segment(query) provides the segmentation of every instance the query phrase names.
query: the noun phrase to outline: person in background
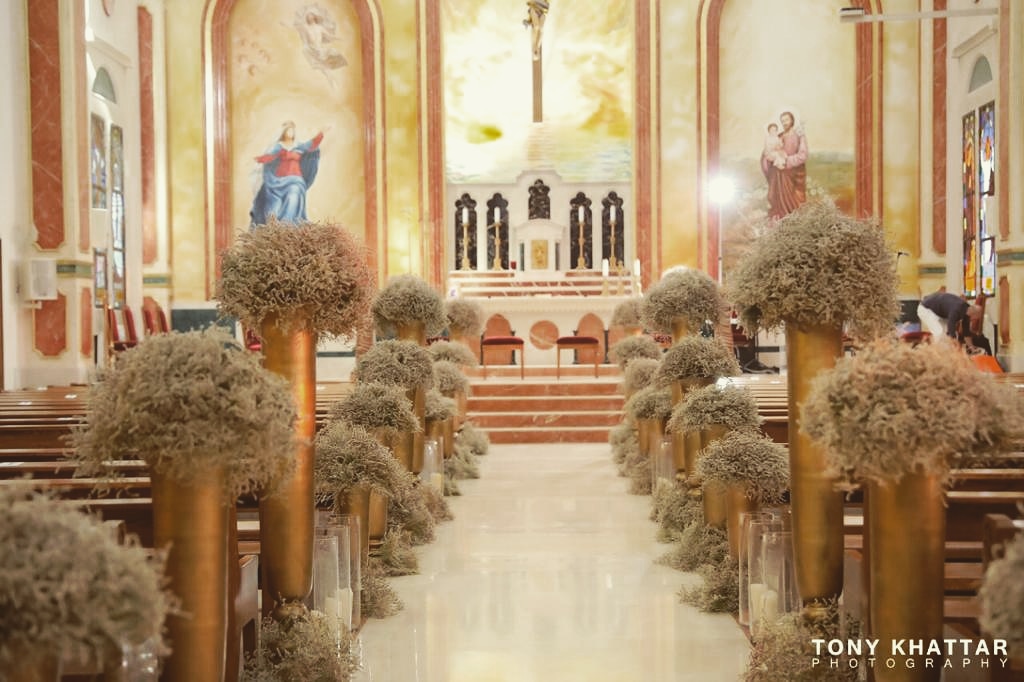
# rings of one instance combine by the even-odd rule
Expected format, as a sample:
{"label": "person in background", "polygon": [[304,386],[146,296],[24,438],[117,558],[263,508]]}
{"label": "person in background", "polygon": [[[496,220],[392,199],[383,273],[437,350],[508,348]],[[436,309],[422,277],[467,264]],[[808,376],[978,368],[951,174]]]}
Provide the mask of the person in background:
{"label": "person in background", "polygon": [[966,331],[970,329],[972,321],[977,320],[980,325],[982,310],[979,306],[970,304],[960,296],[944,291],[938,291],[923,298],[918,307],[918,315],[922,325],[922,330],[930,332],[936,341],[946,338],[955,339],[962,342]]}

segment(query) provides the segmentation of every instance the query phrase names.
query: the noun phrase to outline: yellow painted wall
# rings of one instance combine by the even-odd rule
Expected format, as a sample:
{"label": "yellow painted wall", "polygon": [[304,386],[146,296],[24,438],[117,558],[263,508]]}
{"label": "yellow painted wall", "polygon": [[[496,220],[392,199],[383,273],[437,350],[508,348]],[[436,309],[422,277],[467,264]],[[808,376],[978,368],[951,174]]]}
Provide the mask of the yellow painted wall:
{"label": "yellow painted wall", "polygon": [[172,297],[176,305],[200,302],[207,300],[207,259],[204,172],[204,124],[201,49],[203,0],[180,0],[166,15],[167,49],[167,92],[166,96],[169,180],[169,224],[171,239]]}
{"label": "yellow painted wall", "polygon": [[417,43],[416,0],[384,0],[383,5],[385,42],[386,152],[388,253],[387,266],[389,274],[411,273],[424,275],[423,210],[420,189],[424,182],[420,168],[419,116]]}
{"label": "yellow painted wall", "polygon": [[698,266],[697,145],[697,114],[696,27],[698,3],[687,0],[664,0],[659,7],[662,31],[660,36],[661,100],[661,207],[662,235],[661,266],[665,268],[675,265]]}

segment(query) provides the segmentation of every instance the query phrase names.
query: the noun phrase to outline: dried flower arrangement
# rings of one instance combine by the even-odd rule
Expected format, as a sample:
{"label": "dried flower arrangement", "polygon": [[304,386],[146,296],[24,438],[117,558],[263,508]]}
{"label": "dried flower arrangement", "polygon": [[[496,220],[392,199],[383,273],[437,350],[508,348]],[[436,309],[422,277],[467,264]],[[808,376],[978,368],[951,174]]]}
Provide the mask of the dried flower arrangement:
{"label": "dried flower arrangement", "polygon": [[475,302],[460,298],[447,300],[445,307],[448,330],[453,336],[478,337],[484,330],[485,314],[481,305]]}
{"label": "dried flower arrangement", "polygon": [[406,533],[410,545],[420,545],[432,542],[435,538],[436,519],[430,507],[431,501],[428,497],[428,493],[433,491],[432,487],[418,484],[413,474],[406,472],[407,484],[399,487],[389,500],[387,521],[388,531]]}
{"label": "dried flower arrangement", "polygon": [[697,607],[700,611],[708,613],[738,613],[739,603],[738,562],[726,556],[723,560],[715,564],[703,563],[696,569],[703,579],[702,585],[682,589],[679,596],[682,602]]}
{"label": "dried flower arrangement", "polygon": [[428,346],[428,350],[435,362],[442,361],[447,361],[463,367],[475,367],[478,363],[478,359],[469,348],[462,344],[441,340],[432,343]]}
{"label": "dried flower arrangement", "polygon": [[420,425],[404,390],[398,386],[369,382],[360,382],[355,384],[353,390],[340,401],[332,406],[327,417],[331,420],[337,420],[372,431],[379,428],[397,432],[415,432],[420,430]]}
{"label": "dried flower arrangement", "polygon": [[239,495],[289,478],[294,468],[293,445],[294,404],[287,382],[260,367],[258,355],[243,350],[225,331],[210,327],[207,331],[153,335],[121,355],[111,368],[100,371],[89,393],[85,423],[71,430],[79,476],[115,477],[105,462],[134,456],[144,460],[153,472],[184,483],[206,477],[213,467],[225,467],[225,502],[232,501]]}
{"label": "dried flower arrangement", "polygon": [[717,481],[726,485],[738,484],[744,486],[748,498],[763,504],[779,503],[789,486],[789,460],[786,448],[757,432],[747,431],[731,431],[723,437],[712,442],[704,450],[697,464],[697,474],[703,481]]}
{"label": "dried flower arrangement", "polygon": [[408,531],[389,528],[383,538],[378,557],[387,577],[393,577],[419,574],[418,559],[412,549],[411,537]]}
{"label": "dried flower arrangement", "polygon": [[365,429],[338,421],[328,422],[316,435],[314,476],[318,498],[325,501],[332,500],[337,504],[348,491],[361,484],[380,494],[389,497],[404,484],[406,472],[396,458]]}
{"label": "dried flower arrangement", "polygon": [[683,402],[675,407],[667,427],[668,432],[681,433],[689,431],[699,431],[717,424],[731,430],[756,430],[761,422],[756,401],[748,388],[736,386],[727,386],[723,387],[713,384],[688,392]]}
{"label": "dried flower arrangement", "polygon": [[[848,614],[841,620],[838,606],[833,601],[828,607],[828,615],[809,622],[799,613],[784,614],[777,621],[768,621],[761,624],[759,633],[753,644],[747,668],[743,677],[744,682],[855,682],[860,679],[861,665],[851,667],[849,660],[842,660],[836,668],[826,664],[813,665],[815,651],[812,640],[816,638],[847,641],[859,639],[861,632],[860,622]],[[840,626],[845,619],[845,629]]]}
{"label": "dried flower arrangement", "polygon": [[639,449],[639,445],[636,431],[631,423],[624,421],[610,430],[609,435],[609,441],[613,455],[613,460],[619,467],[619,475],[625,475],[624,464],[628,454],[632,451]]}
{"label": "dried flower arrangement", "polygon": [[652,384],[659,365],[659,360],[647,358],[638,358],[629,362],[624,371],[623,390],[627,393],[633,393]]}
{"label": "dried flower arrangement", "polygon": [[643,298],[635,297],[619,303],[614,309],[610,322],[610,326],[642,326],[642,308]]}
{"label": "dried flower arrangement", "polygon": [[122,546],[101,522],[66,503],[17,484],[0,490],[0,608],[4,614],[0,621],[0,670],[9,670],[19,663],[48,656],[103,662],[114,649],[118,654],[122,643],[140,644],[153,639],[166,654],[162,633],[165,618],[177,601],[164,588],[163,555],[152,556],[132,538]]}
{"label": "dried flower arrangement", "polygon": [[651,459],[648,453],[640,451],[638,441],[634,439],[626,443],[625,453],[620,468],[620,474],[629,478],[628,493],[635,495],[648,495],[652,493]]}
{"label": "dried flower arrangement", "polygon": [[629,365],[633,360],[642,358],[658,360],[662,355],[662,348],[650,336],[634,336],[622,339],[613,345],[609,350],[610,357],[623,370],[627,369]]}
{"label": "dried flower arrangement", "polygon": [[633,415],[635,419],[644,419],[667,420],[672,414],[673,406],[671,392],[666,388],[649,386],[636,392],[626,403],[625,409]]}
{"label": "dried flower arrangement", "polygon": [[342,626],[340,641],[335,626],[329,622],[329,617],[317,611],[310,611],[301,618],[280,622],[268,617],[261,624],[259,649],[247,657],[242,675],[242,682],[274,682],[303,680],[310,682],[348,682],[359,669],[358,639]]}
{"label": "dried flower arrangement", "polygon": [[926,344],[915,347],[888,340],[879,340],[837,363],[835,368],[818,376],[802,409],[802,429],[825,447],[828,464],[848,487],[862,481],[895,482],[908,473],[937,474],[948,478],[950,467],[969,466],[973,459],[1013,449],[1021,420],[1021,404],[1012,387],[996,383],[990,376],[978,371],[964,354],[951,344]]}
{"label": "dried flower arrangement", "polygon": [[436,389],[432,389],[426,392],[425,399],[425,420],[443,420],[451,417],[455,414],[456,408],[455,401],[443,395]]}
{"label": "dried flower arrangement", "polygon": [[446,395],[451,395],[457,392],[464,392],[468,390],[468,380],[457,365],[451,362],[443,360],[436,360],[433,365],[434,386],[437,390]]}
{"label": "dried flower arrangement", "polygon": [[469,448],[474,455],[483,456],[489,453],[490,442],[486,432],[479,429],[469,422],[464,422],[457,436],[459,441],[469,447]]}
{"label": "dried flower arrangement", "polygon": [[847,324],[850,334],[868,339],[892,329],[898,314],[896,291],[898,283],[893,252],[886,243],[883,228],[869,220],[859,220],[843,215],[829,200],[812,200],[780,220],[760,237],[732,271],[727,284],[727,297],[739,311],[743,326],[749,330],[778,328],[786,323],[804,327]]}
{"label": "dried flower arrangement", "polygon": [[438,491],[432,486],[419,486],[422,493],[422,498],[430,514],[437,523],[445,521],[453,520],[454,516],[447,502],[444,498],[442,493]]}
{"label": "dried flower arrangement", "polygon": [[365,249],[350,232],[335,224],[299,224],[272,222],[241,235],[233,246],[224,252],[215,299],[220,300],[220,314],[235,316],[249,329],[258,330],[264,319],[275,316],[284,329],[293,324],[302,324],[318,335],[350,338],[368,314],[375,278],[368,265]]}
{"label": "dried flower arrangement", "polygon": [[444,303],[440,295],[422,279],[414,275],[406,274],[392,277],[378,293],[370,307],[378,330],[386,334],[393,334],[401,327],[416,323],[423,324],[427,335],[432,336],[438,334],[445,329],[447,322]]}
{"label": "dried flower arrangement", "polygon": [[455,479],[475,479],[480,478],[479,468],[476,457],[468,446],[457,440],[454,449],[454,453],[451,458],[445,461],[445,473]]}
{"label": "dried flower arrangement", "polygon": [[361,613],[368,618],[386,618],[399,612],[404,606],[402,602],[387,581],[385,571],[379,561],[371,557],[362,574],[361,597]]}
{"label": "dried flower arrangement", "polygon": [[647,329],[668,334],[673,333],[673,325],[678,319],[683,321],[688,332],[697,333],[707,320],[716,324],[725,308],[718,285],[712,278],[702,271],[690,268],[678,268],[665,273],[661,280],[649,288],[642,304],[642,319]]}
{"label": "dried flower arrangement", "polygon": [[361,381],[396,385],[408,389],[420,387],[427,389],[433,385],[433,364],[428,351],[413,341],[385,340],[374,344],[357,360],[355,375]]}
{"label": "dried flower arrangement", "polygon": [[673,534],[674,547],[656,561],[660,564],[665,565],[681,571],[696,571],[702,564],[719,565],[728,559],[728,539],[725,531],[705,524],[701,513],[700,518],[689,524],[680,532]]}
{"label": "dried flower arrangement", "polygon": [[985,633],[993,637],[1007,640],[1010,651],[1015,656],[1024,655],[1024,535],[1018,534],[1005,545],[1003,556],[991,562],[986,571],[979,593],[982,611],[979,621]]}
{"label": "dried flower arrangement", "polygon": [[667,542],[674,540],[676,535],[682,532],[695,522],[699,522],[703,525],[703,510],[702,503],[689,494],[689,489],[677,483],[659,479],[652,494],[652,519],[659,524],[658,541]]}
{"label": "dried flower arrangement", "polygon": [[688,336],[681,339],[665,352],[656,376],[656,381],[662,385],[668,385],[674,382],[689,379],[716,379],[720,377],[739,375],[740,370],[737,360],[727,347],[717,339],[698,336]]}

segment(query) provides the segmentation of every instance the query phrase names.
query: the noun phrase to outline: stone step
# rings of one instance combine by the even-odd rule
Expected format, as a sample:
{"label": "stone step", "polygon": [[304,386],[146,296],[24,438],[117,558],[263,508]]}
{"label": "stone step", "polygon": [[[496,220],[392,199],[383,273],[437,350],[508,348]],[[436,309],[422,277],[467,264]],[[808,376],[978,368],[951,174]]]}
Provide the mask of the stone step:
{"label": "stone step", "polygon": [[621,396],[619,381],[567,382],[533,382],[495,383],[480,381],[471,381],[470,391],[471,397],[549,396]]}
{"label": "stone step", "polygon": [[[488,364],[486,380],[483,376],[483,367],[468,368],[465,372],[471,380],[492,381],[496,380],[503,381],[514,380],[518,382],[522,382],[519,365],[496,365]],[[582,379],[595,380],[593,364],[568,364],[570,357],[569,353],[565,351],[564,358],[566,362],[561,369],[559,382]],[[525,372],[525,382],[547,380],[556,381],[556,365],[531,365],[529,355]],[[621,379],[622,373],[617,364],[599,364],[598,369],[598,380]]]}
{"label": "stone step", "polygon": [[492,443],[594,443],[607,442],[609,430],[607,427],[560,427],[556,428],[490,428],[486,430]]}
{"label": "stone step", "polygon": [[623,398],[619,396],[594,396],[572,395],[570,396],[495,396],[485,397],[473,396],[469,397],[467,406],[469,414],[479,414],[489,412],[508,412],[553,413],[600,411],[621,411],[623,406]]}
{"label": "stone step", "polygon": [[623,413],[615,411],[583,412],[573,412],[558,413],[514,412],[470,413],[469,418],[476,426],[489,430],[497,428],[543,428],[566,427],[610,427],[620,423]]}

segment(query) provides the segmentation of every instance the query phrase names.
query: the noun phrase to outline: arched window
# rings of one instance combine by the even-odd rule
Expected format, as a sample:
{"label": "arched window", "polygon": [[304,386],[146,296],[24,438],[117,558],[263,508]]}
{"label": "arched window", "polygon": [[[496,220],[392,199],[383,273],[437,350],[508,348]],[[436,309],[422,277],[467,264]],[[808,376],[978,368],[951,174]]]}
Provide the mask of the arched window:
{"label": "arched window", "polygon": [[100,67],[97,71],[92,87],[92,92],[105,99],[113,103],[117,102],[116,92],[111,78],[106,68]]}
{"label": "arched window", "polygon": [[971,74],[968,91],[973,92],[979,88],[993,80],[992,70],[989,62],[986,57],[982,56],[976,62]]}

